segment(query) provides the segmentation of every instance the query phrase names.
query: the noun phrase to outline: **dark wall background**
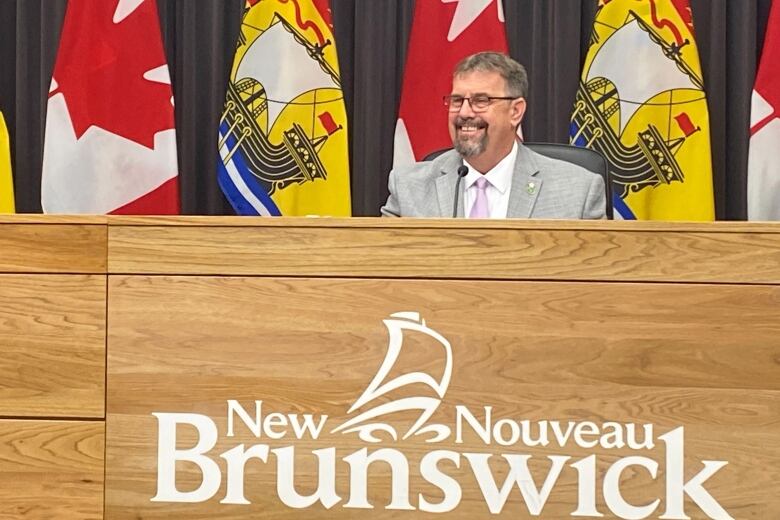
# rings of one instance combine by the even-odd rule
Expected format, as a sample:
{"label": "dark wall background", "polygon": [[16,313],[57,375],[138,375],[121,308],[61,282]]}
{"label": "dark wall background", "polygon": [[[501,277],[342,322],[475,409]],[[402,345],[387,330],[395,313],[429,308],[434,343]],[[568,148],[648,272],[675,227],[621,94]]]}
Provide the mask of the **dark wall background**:
{"label": "dark wall background", "polygon": [[[392,143],[407,43],[415,0],[331,0],[351,134],[352,205],[354,216],[375,215],[387,196],[386,179],[392,160]],[[216,183],[215,166],[216,128],[245,0],[157,0],[175,95],[182,207],[186,214],[232,214]],[[717,218],[743,220],[746,216],[746,176],[750,98],[771,0],[691,0],[710,111]],[[67,0],[0,0],[0,108],[4,113],[11,133],[17,212],[40,212],[40,182],[46,98]],[[567,142],[569,118],[597,0],[504,0],[511,55],[526,65],[532,81],[524,130],[527,141]],[[445,114],[431,106],[431,113],[445,124]]]}

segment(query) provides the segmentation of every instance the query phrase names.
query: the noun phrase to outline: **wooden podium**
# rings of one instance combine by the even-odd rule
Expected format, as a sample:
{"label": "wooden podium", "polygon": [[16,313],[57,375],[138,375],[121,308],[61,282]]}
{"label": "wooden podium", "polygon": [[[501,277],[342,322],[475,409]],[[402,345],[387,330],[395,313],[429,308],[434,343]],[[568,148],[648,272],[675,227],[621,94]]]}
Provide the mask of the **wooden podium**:
{"label": "wooden podium", "polygon": [[63,218],[14,216],[0,219],[0,483],[0,518],[156,519],[265,518],[780,518],[780,225],[740,223],[680,224],[605,222],[348,219],[142,218],[118,217]]}

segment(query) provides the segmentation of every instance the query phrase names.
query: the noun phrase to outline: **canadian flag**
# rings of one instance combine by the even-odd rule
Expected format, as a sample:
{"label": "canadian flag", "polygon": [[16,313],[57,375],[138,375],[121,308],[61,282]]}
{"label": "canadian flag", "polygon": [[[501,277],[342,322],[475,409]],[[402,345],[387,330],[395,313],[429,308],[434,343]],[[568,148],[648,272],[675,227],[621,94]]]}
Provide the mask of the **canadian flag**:
{"label": "canadian flag", "polygon": [[156,0],[69,0],[48,100],[41,193],[42,206],[45,213],[138,214],[175,214],[179,212],[178,171],[172,88],[161,37]]}
{"label": "canadian flag", "polygon": [[509,52],[505,31],[502,0],[427,0],[416,2],[407,60],[405,67],[400,106],[394,141],[394,167],[402,166],[421,159],[431,152],[452,146],[446,123],[447,117],[442,98],[451,92],[452,72],[456,64],[466,56],[482,51]]}
{"label": "canadian flag", "polygon": [[748,220],[780,220],[780,156],[777,149],[780,144],[780,2],[775,0],[772,5],[760,64],[752,97],[749,161],[748,170]]}

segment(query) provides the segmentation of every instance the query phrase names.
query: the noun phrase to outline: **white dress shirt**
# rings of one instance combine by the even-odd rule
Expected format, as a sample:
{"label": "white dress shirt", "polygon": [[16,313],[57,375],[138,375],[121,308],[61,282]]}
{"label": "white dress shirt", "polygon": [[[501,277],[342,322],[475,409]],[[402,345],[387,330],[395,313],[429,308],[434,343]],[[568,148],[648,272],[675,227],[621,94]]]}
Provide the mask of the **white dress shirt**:
{"label": "white dress shirt", "polygon": [[464,215],[468,218],[475,203],[477,191],[476,180],[482,176],[489,182],[486,191],[490,218],[506,218],[507,216],[511,184],[517,152],[517,143],[515,142],[510,153],[506,156],[493,168],[483,175],[476,170],[465,160],[463,161],[470,170],[464,179],[465,186],[464,199]]}

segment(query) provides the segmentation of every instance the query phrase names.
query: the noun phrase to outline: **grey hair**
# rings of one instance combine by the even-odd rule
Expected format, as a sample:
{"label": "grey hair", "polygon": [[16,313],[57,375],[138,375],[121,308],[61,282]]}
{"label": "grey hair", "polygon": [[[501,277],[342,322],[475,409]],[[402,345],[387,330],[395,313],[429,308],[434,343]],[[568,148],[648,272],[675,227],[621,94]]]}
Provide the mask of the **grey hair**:
{"label": "grey hair", "polygon": [[453,78],[471,72],[496,72],[505,80],[508,96],[527,98],[529,87],[528,75],[525,69],[522,65],[505,54],[491,51],[474,54],[466,57],[457,64],[453,72]]}

